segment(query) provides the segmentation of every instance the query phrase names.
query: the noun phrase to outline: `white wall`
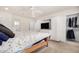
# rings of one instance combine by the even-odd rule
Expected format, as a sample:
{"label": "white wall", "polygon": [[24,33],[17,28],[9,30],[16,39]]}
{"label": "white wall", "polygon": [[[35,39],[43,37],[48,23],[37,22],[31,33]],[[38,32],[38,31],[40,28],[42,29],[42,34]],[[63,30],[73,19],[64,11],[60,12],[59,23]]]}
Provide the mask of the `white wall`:
{"label": "white wall", "polygon": [[63,16],[56,16],[57,20],[57,40],[60,41],[65,41],[66,37],[65,39],[66,35],[66,17],[62,15]]}
{"label": "white wall", "polygon": [[[0,23],[1,23],[7,27],[14,31],[21,31],[23,32],[27,31],[25,32],[29,31],[29,25],[31,21],[31,19],[26,17],[26,18],[12,14],[11,14],[7,12],[2,12],[1,10],[0,15]],[[14,22],[17,22],[15,21],[19,22],[19,25],[14,25]]]}

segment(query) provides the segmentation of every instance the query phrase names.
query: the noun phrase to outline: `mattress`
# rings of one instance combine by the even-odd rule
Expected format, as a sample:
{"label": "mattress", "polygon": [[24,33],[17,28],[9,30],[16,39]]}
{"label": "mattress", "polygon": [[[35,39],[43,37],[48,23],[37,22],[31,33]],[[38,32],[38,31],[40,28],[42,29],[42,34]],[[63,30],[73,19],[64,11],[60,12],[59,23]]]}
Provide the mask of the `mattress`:
{"label": "mattress", "polygon": [[30,41],[34,42],[32,43],[40,41],[41,40],[50,36],[50,34],[48,33],[36,32],[31,32],[31,38],[32,40]]}
{"label": "mattress", "polygon": [[21,51],[25,48],[29,48],[35,43],[51,35],[47,33],[35,32],[28,32],[24,33],[18,32],[19,33],[15,34],[15,38],[10,38],[7,42],[3,42],[2,46],[0,46],[0,52],[3,53],[12,53]]}

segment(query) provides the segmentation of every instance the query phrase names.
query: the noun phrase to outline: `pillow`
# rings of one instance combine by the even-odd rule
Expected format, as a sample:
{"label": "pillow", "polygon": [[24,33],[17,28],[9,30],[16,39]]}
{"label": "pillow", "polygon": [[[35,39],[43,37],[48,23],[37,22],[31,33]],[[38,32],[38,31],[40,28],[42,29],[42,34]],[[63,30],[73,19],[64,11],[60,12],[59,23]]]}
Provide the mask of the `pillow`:
{"label": "pillow", "polygon": [[1,32],[0,33],[0,40],[3,41],[7,41],[9,38],[7,35]]}
{"label": "pillow", "polygon": [[9,36],[11,38],[13,38],[15,35],[10,29],[1,24],[0,25],[0,32],[2,32]]}
{"label": "pillow", "polygon": [[2,45],[2,40],[0,40],[0,45]]}

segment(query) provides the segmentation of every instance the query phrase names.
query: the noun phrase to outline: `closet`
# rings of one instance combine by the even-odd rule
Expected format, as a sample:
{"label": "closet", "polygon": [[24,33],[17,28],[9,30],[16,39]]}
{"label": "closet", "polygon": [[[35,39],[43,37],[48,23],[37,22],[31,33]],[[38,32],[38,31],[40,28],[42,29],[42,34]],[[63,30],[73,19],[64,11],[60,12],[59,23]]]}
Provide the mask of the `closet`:
{"label": "closet", "polygon": [[79,37],[78,39],[79,33],[79,13],[75,13],[77,14],[68,15],[67,17],[66,26],[66,39],[70,41],[79,41]]}

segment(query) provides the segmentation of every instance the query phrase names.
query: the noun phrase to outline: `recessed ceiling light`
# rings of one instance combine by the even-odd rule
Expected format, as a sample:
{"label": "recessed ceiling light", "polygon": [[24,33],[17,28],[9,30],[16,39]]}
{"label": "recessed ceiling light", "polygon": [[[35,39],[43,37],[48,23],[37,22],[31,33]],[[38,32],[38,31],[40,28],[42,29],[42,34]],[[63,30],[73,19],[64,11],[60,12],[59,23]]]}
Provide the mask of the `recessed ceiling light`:
{"label": "recessed ceiling light", "polygon": [[3,9],[8,10],[7,6],[6,8]]}

